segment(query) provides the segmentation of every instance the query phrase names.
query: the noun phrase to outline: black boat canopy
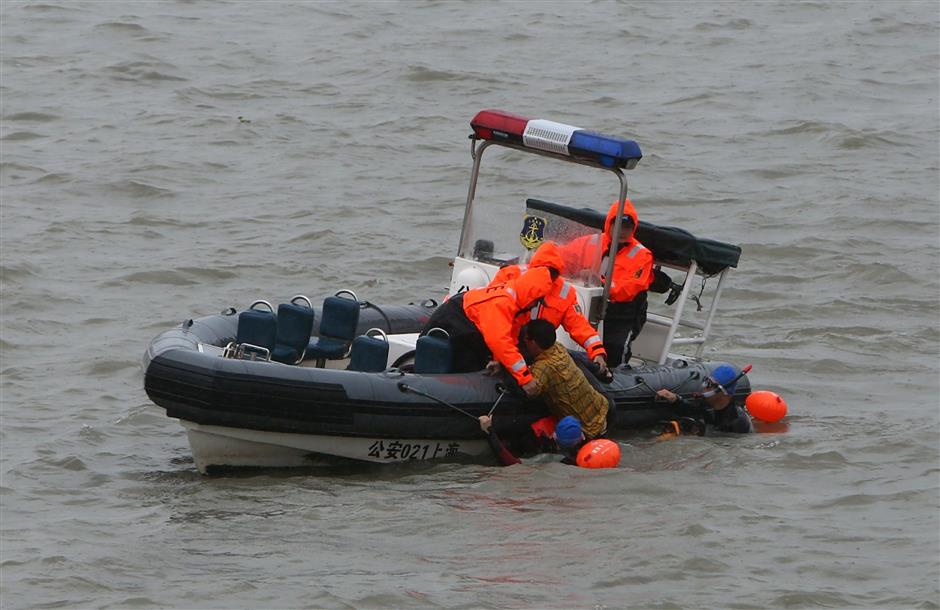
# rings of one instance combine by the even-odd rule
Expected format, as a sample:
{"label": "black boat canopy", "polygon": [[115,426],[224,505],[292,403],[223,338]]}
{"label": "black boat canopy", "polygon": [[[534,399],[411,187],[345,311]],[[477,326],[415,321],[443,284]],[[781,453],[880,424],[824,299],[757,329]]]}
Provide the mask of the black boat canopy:
{"label": "black boat canopy", "polygon": [[[686,230],[676,227],[661,226],[640,220],[635,236],[641,243],[652,251],[656,261],[681,266],[688,266],[694,259],[704,274],[711,275],[718,273],[729,267],[737,267],[741,252],[740,246],[703,238],[697,238]],[[560,204],[529,198],[525,201],[529,208],[560,216],[587,226],[603,231],[607,214],[588,208],[575,208]]]}

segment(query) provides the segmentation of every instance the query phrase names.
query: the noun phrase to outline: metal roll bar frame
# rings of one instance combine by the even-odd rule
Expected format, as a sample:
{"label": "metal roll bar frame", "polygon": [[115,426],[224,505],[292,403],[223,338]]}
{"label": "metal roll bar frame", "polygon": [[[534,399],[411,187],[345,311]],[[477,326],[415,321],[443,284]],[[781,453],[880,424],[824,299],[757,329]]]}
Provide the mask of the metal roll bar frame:
{"label": "metal roll bar frame", "polygon": [[[618,168],[607,167],[598,162],[568,156],[556,153],[525,147],[514,143],[490,140],[483,140],[478,136],[471,134],[471,156],[473,160],[473,164],[460,238],[458,245],[458,255],[472,218],[472,206],[474,201],[483,152],[491,145],[496,145],[571,163],[582,165],[611,172],[618,178],[620,185],[618,211],[613,229],[613,235],[619,237],[622,223],[624,205],[628,191],[628,182],[622,171]],[[610,250],[605,271],[605,277],[612,277],[614,264],[619,244],[619,239],[612,239]],[[604,319],[609,299],[610,282],[605,282],[603,289],[603,297],[597,320],[590,320],[595,324]]]}

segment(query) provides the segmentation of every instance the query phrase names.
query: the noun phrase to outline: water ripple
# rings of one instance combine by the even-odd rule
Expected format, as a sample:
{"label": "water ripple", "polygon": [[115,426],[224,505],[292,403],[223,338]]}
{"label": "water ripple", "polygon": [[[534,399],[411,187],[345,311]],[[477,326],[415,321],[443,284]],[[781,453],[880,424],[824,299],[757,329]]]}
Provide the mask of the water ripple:
{"label": "water ripple", "polygon": [[[940,346],[936,7],[930,3],[701,4],[533,3],[314,4],[192,3],[33,3],[3,4],[2,257],[2,391],[3,607],[349,607],[938,608],[937,444]],[[467,193],[469,120],[479,109],[494,107],[637,139],[645,157],[626,177],[643,218],[743,246],[741,264],[729,276],[706,357],[753,363],[752,384],[784,395],[791,412],[772,432],[655,442],[643,434],[624,440],[621,467],[600,473],[567,467],[548,456],[505,469],[466,465],[318,465],[296,471],[232,471],[205,478],[196,472],[185,429],[150,402],[142,387],[141,354],[153,336],[183,320],[263,297],[278,303],[301,291],[316,299],[347,286],[374,303],[402,303],[444,295]],[[560,167],[493,148],[483,163],[477,201],[500,207],[474,219],[518,231],[521,201],[532,196],[603,209],[620,185],[610,173]],[[591,31],[591,45],[571,34]]]}
{"label": "water ripple", "polygon": [[121,286],[129,283],[134,284],[171,285],[178,286],[199,285],[207,281],[217,280],[237,277],[237,273],[216,268],[211,269],[193,268],[182,268],[171,270],[158,270],[129,273],[103,283],[104,286]]}
{"label": "water ripple", "polygon": [[3,119],[4,121],[21,122],[52,122],[62,118],[59,116],[54,114],[38,112],[27,111],[25,112],[20,112],[5,116]]}
{"label": "water ripple", "polygon": [[46,135],[28,131],[19,131],[6,134],[0,137],[0,140],[12,142],[25,141],[46,138]]}
{"label": "water ripple", "polygon": [[120,180],[122,181],[111,182],[108,186],[111,191],[117,194],[135,198],[158,198],[171,197],[177,195],[174,191],[170,189],[155,186],[136,180]]}

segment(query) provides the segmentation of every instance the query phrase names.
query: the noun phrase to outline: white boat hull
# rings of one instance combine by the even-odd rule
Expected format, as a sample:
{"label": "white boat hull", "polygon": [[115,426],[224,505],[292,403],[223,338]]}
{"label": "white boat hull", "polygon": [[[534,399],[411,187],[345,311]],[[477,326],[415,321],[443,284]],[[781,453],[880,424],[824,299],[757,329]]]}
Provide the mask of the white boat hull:
{"label": "white boat hull", "polygon": [[199,424],[184,420],[179,420],[187,432],[196,468],[204,474],[210,467],[292,467],[313,465],[324,455],[378,463],[384,463],[431,460],[454,461],[480,460],[492,454],[486,439],[401,439],[326,436],[272,432]]}

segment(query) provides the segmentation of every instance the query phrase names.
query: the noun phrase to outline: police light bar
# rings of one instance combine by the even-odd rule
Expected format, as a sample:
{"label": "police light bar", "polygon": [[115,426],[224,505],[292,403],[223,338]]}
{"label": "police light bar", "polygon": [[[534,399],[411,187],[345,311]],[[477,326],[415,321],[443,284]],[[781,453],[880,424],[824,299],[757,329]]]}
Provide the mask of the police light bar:
{"label": "police light bar", "polygon": [[482,110],[471,121],[471,126],[476,136],[482,139],[513,144],[524,147],[597,162],[604,167],[633,169],[642,157],[640,147],[635,141],[603,135],[572,126],[542,119],[530,119],[499,110]]}

